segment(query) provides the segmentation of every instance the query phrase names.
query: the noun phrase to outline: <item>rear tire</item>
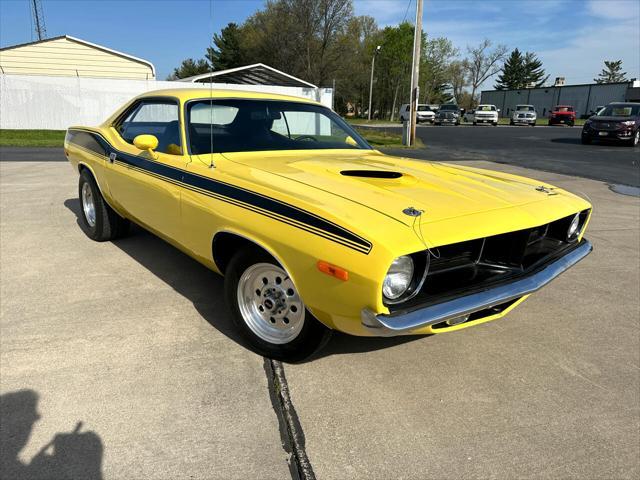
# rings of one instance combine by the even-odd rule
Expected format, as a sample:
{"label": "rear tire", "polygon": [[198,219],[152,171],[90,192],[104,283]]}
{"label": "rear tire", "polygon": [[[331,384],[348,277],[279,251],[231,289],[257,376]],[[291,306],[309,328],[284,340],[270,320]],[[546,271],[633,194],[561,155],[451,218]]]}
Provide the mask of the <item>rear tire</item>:
{"label": "rear tire", "polygon": [[581,137],[581,143],[587,145],[592,143],[591,137],[583,135]]}
{"label": "rear tire", "polygon": [[510,120],[510,126],[514,126],[515,125],[513,121],[514,120]]}
{"label": "rear tire", "polygon": [[81,222],[83,226],[83,230],[88,237],[96,241],[102,242],[116,239],[124,236],[129,232],[130,222],[119,215],[108,205],[102,196],[96,182],[89,170],[85,168],[80,174],[79,183],[79,196],[81,211]]}
{"label": "rear tire", "polygon": [[256,248],[248,248],[240,251],[232,258],[225,272],[225,296],[231,312],[234,325],[251,346],[255,352],[273,359],[293,362],[302,360],[312,354],[326,344],[331,331],[311,315],[304,305],[290,277],[284,269],[275,259],[265,252]]}
{"label": "rear tire", "polygon": [[477,126],[477,122],[474,121],[473,124],[473,126]]}

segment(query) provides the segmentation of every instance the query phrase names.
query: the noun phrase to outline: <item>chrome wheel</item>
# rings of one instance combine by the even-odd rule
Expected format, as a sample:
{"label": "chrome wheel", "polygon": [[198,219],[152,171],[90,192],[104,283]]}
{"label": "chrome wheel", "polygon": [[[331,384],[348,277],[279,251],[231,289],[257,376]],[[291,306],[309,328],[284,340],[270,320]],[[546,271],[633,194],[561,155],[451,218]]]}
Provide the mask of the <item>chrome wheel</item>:
{"label": "chrome wheel", "polygon": [[285,344],[294,340],[299,334],[304,324],[305,316],[305,308],[291,279],[283,269],[270,263],[257,263],[246,269],[238,281],[237,292],[238,306],[243,319],[247,325],[260,339],[273,344]]}
{"label": "chrome wheel", "polygon": [[85,182],[82,187],[82,191],[81,198],[84,215],[87,222],[90,227],[94,227],[96,224],[96,213],[94,200],[91,188],[89,183]]}

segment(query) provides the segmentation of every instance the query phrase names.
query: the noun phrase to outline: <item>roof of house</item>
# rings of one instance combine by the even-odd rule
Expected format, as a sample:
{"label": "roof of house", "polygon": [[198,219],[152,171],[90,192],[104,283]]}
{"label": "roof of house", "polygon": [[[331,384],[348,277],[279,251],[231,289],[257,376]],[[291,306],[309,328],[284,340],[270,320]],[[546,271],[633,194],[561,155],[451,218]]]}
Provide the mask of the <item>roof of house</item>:
{"label": "roof of house", "polygon": [[186,78],[180,79],[181,82],[204,83],[222,83],[235,84],[288,86],[310,88],[317,88],[316,86],[306,81],[283,72],[267,65],[260,63],[224,70],[210,72]]}
{"label": "roof of house", "polygon": [[14,45],[0,48],[0,51],[3,51],[33,45],[44,43],[57,40],[64,39],[98,49],[111,54],[115,55],[140,63],[144,64],[150,67],[153,75],[156,76],[155,67],[150,61],[115,50],[68,35],[60,35],[62,36],[53,37],[37,41]]}

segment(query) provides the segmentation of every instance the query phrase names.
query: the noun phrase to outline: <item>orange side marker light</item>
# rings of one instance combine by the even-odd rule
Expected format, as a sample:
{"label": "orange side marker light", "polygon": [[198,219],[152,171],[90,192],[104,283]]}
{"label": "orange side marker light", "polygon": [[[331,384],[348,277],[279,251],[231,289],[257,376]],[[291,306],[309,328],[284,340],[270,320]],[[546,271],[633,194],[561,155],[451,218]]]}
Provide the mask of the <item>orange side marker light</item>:
{"label": "orange side marker light", "polygon": [[325,261],[319,260],[317,263],[317,267],[319,271],[343,281],[347,281],[349,277],[349,272],[337,266],[331,264]]}

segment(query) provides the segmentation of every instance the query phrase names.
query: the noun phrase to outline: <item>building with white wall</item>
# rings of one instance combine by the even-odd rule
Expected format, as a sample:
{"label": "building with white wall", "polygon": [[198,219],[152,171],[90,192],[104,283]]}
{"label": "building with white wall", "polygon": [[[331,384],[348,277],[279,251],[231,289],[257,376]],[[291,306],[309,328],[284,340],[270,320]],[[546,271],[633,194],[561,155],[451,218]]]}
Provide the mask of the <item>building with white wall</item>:
{"label": "building with white wall", "polygon": [[154,67],[151,62],[68,36],[64,36],[27,44],[0,49],[0,129],[40,129],[63,130],[72,125],[98,125],[129,99],[148,91],[170,88],[190,88],[197,87],[233,90],[247,90],[288,95],[317,100],[331,109],[333,96],[332,89],[321,88],[268,66],[260,64],[209,73],[180,81],[157,81]]}
{"label": "building with white wall", "polygon": [[501,115],[507,117],[515,110],[516,105],[521,104],[534,105],[539,116],[545,117],[555,105],[570,105],[575,108],[578,116],[586,116],[598,106],[606,105],[611,102],[634,101],[640,101],[640,82],[636,80],[626,82],[599,84],[562,85],[516,90],[499,90],[481,91],[481,104],[494,104],[500,109]]}
{"label": "building with white wall", "polygon": [[146,60],[71,36],[65,35],[34,42],[6,47],[0,49],[0,74],[57,76],[70,77],[113,78],[122,79],[151,80],[156,78],[154,65]]}

